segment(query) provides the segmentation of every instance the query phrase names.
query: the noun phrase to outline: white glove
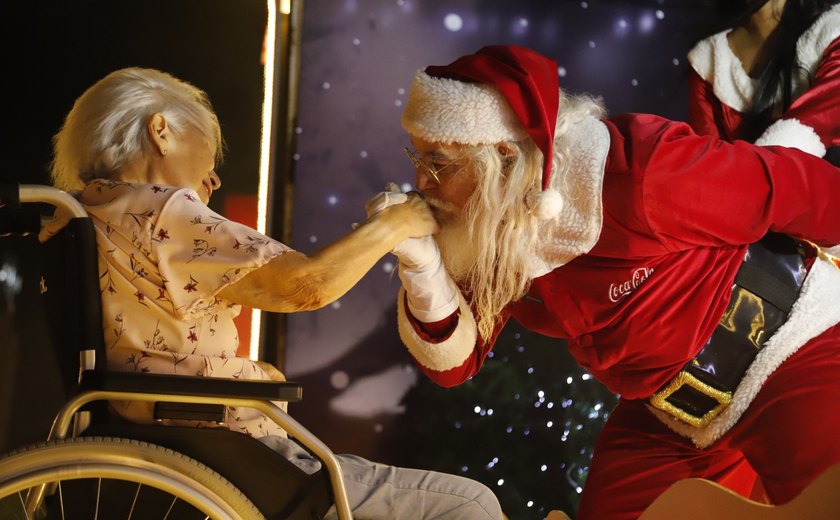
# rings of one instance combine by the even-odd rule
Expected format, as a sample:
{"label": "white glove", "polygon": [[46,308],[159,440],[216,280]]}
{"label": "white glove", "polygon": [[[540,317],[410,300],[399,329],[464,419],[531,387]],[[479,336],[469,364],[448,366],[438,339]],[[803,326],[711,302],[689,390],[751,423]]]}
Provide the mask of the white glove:
{"label": "white glove", "polygon": [[[438,321],[452,314],[458,307],[458,288],[451,279],[443,266],[437,244],[432,236],[416,238],[408,238],[399,243],[391,252],[399,258],[399,276],[406,290],[409,310],[419,321],[428,323]],[[392,205],[405,202],[408,197],[396,184],[391,182],[386,186],[386,190],[366,202],[366,210],[369,217]]]}

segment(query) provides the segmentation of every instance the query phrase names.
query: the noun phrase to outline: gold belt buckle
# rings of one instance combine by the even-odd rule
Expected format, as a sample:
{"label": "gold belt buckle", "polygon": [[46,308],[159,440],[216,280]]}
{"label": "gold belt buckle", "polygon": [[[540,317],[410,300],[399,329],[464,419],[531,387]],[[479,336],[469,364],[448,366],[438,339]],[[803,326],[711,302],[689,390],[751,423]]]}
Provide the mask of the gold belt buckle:
{"label": "gold belt buckle", "polygon": [[[687,371],[683,370],[664,388],[652,396],[649,400],[650,404],[657,408],[666,412],[680,420],[696,427],[704,427],[722,412],[732,401],[732,393],[721,391],[701,381]],[[685,384],[718,402],[717,406],[700,417],[694,415],[668,402],[667,398],[680,389]]]}

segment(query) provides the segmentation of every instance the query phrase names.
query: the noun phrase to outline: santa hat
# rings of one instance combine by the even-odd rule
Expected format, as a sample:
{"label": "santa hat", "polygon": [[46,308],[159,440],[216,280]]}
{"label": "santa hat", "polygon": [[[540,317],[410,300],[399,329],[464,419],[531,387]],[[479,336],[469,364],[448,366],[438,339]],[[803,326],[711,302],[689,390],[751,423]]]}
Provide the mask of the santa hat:
{"label": "santa hat", "polygon": [[554,218],[561,212],[563,200],[559,192],[551,188],[551,176],[555,127],[559,104],[559,84],[557,66],[554,61],[527,48],[516,46],[487,46],[471,55],[464,56],[446,66],[430,66],[416,74],[402,119],[403,127],[411,134],[429,141],[472,145],[516,141],[529,135],[543,154],[542,191],[533,212],[542,218]]}

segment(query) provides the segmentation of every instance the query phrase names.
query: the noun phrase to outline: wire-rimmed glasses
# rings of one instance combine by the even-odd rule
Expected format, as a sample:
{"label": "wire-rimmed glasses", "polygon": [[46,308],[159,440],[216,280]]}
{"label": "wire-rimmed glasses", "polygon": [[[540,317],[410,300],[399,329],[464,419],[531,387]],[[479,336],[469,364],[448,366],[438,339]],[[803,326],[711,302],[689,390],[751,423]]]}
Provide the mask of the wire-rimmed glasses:
{"label": "wire-rimmed glasses", "polygon": [[404,151],[407,156],[414,166],[422,169],[425,174],[437,184],[440,184],[440,180],[438,175],[438,171],[430,166],[420,158],[416,154],[416,153],[407,147],[403,147]]}

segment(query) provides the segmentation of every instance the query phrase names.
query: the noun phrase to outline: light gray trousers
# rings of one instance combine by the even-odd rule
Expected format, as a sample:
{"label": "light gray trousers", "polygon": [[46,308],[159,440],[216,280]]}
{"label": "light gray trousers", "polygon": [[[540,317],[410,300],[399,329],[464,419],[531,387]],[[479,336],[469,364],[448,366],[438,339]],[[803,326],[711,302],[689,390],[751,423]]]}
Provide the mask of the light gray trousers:
{"label": "light gray trousers", "polygon": [[[336,455],[341,467],[350,506],[355,520],[500,520],[504,518],[497,498],[485,485],[467,478],[444,473],[391,466],[372,462],[354,455]],[[259,439],[309,474],[320,469],[320,462],[295,442],[279,436],[270,436]],[[336,520],[337,516],[334,506],[325,516],[325,520]]]}

